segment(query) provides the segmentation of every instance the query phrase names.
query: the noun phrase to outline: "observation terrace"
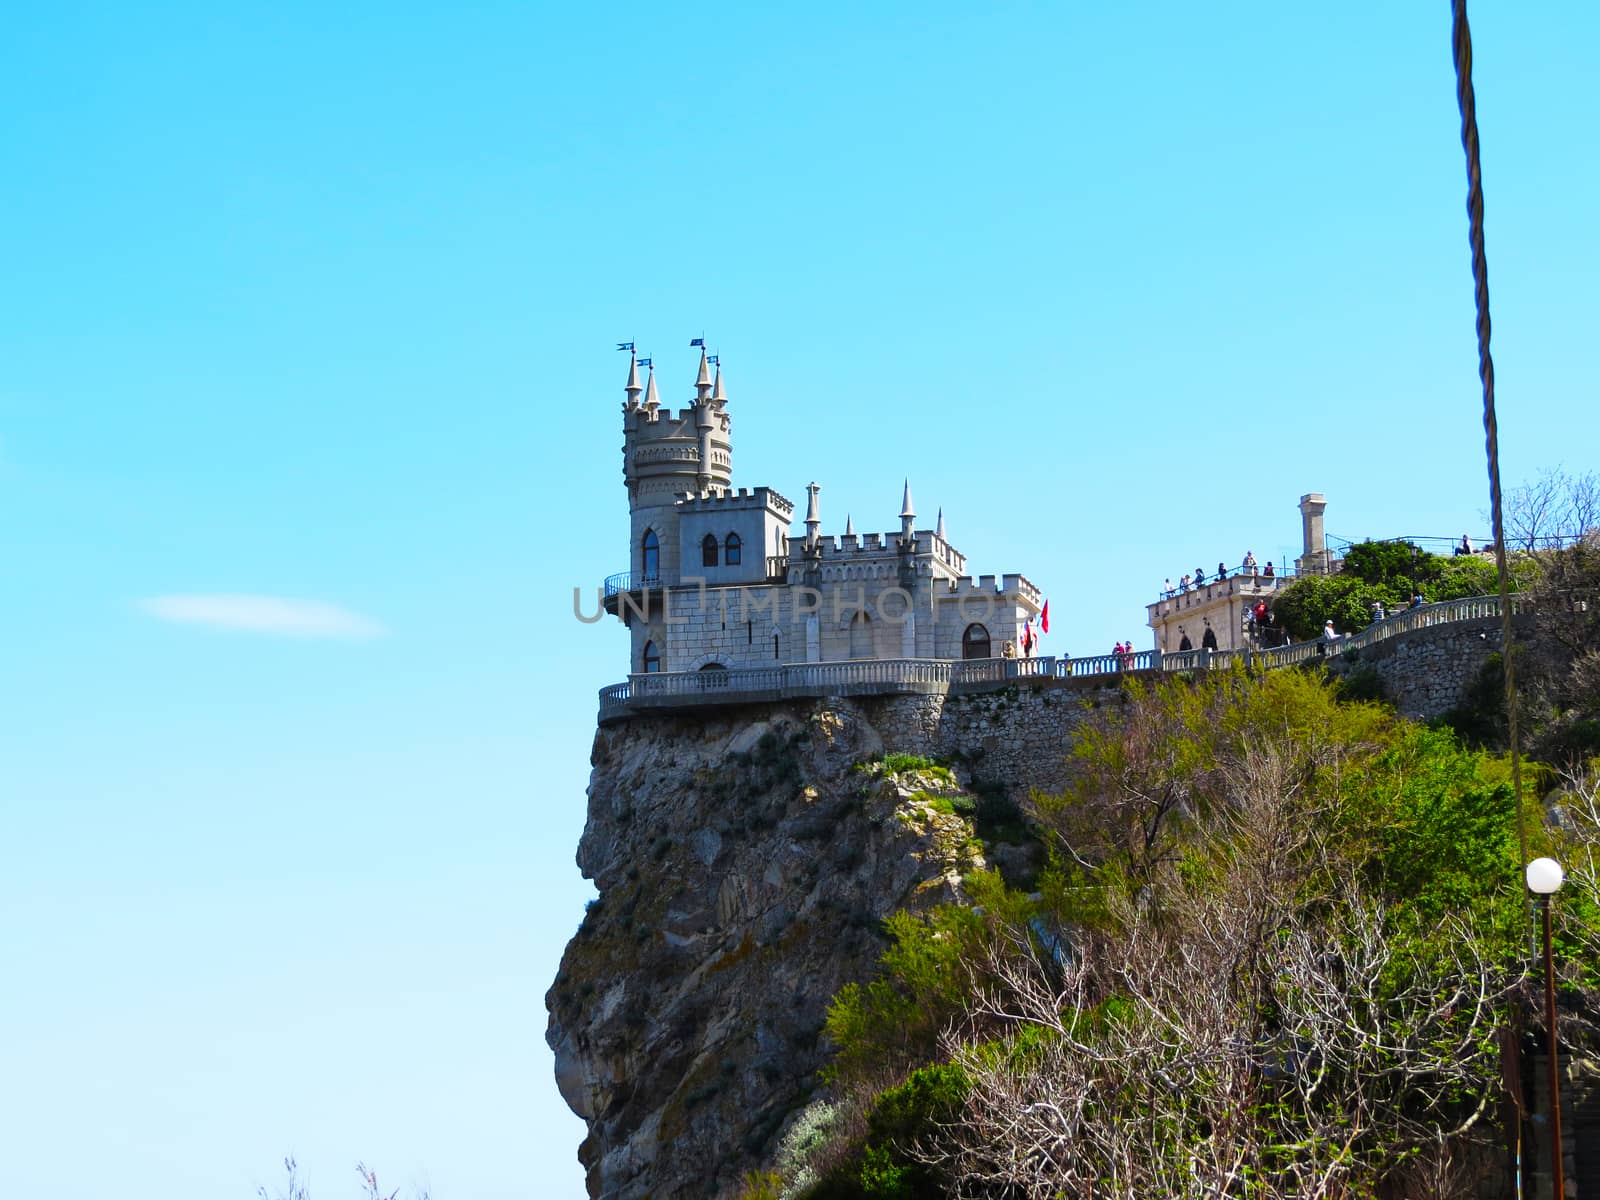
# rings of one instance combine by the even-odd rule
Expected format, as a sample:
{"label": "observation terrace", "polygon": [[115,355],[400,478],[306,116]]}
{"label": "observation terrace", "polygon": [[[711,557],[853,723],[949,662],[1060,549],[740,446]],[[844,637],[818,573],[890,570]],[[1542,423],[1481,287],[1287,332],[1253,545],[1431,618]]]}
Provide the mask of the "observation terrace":
{"label": "observation terrace", "polygon": [[[995,691],[1008,687],[1071,688],[1088,679],[1101,686],[1126,673],[1144,677],[1201,670],[1230,669],[1235,663],[1264,668],[1292,666],[1315,659],[1346,654],[1418,630],[1500,617],[1500,597],[1482,595],[1404,609],[1354,634],[1267,649],[1195,650],[1165,653],[1153,650],[1081,658],[1049,656],[1017,659],[864,659],[779,665],[774,667],[633,674],[628,680],[599,690],[599,721],[604,724],[646,713],[792,699],[866,695],[955,694]],[[1511,596],[1513,616],[1527,612],[1527,602],[1519,595]]]}

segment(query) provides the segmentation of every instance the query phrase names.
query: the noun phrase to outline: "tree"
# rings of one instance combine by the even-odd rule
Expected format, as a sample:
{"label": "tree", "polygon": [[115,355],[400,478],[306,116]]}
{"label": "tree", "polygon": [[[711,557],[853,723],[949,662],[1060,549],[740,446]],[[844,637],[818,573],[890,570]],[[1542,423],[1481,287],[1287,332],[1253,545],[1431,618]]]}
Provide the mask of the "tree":
{"label": "tree", "polygon": [[[905,1127],[890,1145],[874,1144],[872,1180],[902,1179],[912,1163],[929,1167],[953,1195],[1028,1200],[1065,1194],[1144,1199],[1223,1195],[1265,1200],[1387,1194],[1451,1199],[1474,1195],[1483,1162],[1497,1161],[1488,1117],[1499,1097],[1499,1028],[1524,994],[1530,956],[1512,797],[1502,765],[1374,706],[1339,703],[1327,684],[1294,671],[1129,685],[1124,706],[1100,710],[1075,743],[1073,787],[1038,804],[1038,825],[1054,854],[1035,896],[1007,894],[996,879],[974,881],[984,909],[956,952],[965,997],[945,1010],[943,1038],[921,1053],[959,1069],[966,1095],[958,1113]],[[937,915],[898,927],[897,942],[952,944]],[[1567,916],[1595,939],[1594,905]],[[907,988],[892,967],[883,984]],[[854,1027],[870,1040],[872,1021]]]}
{"label": "tree", "polygon": [[1347,633],[1364,627],[1372,620],[1372,603],[1379,600],[1388,608],[1403,603],[1393,588],[1378,588],[1353,575],[1335,574],[1326,576],[1308,576],[1298,580],[1280,592],[1272,602],[1273,618],[1286,628],[1295,639],[1303,641],[1321,635],[1325,621],[1331,620],[1338,631]]}
{"label": "tree", "polygon": [[1528,668],[1523,673],[1524,710],[1528,715],[1543,756],[1565,761],[1600,753],[1600,530],[1594,530],[1562,548],[1538,554],[1539,576],[1529,591],[1535,618],[1524,656]]}
{"label": "tree", "polygon": [[1502,511],[1507,547],[1527,551],[1554,548],[1567,544],[1600,527],[1600,476],[1593,471],[1569,474],[1560,466],[1542,471],[1536,479],[1508,490],[1503,496]]}

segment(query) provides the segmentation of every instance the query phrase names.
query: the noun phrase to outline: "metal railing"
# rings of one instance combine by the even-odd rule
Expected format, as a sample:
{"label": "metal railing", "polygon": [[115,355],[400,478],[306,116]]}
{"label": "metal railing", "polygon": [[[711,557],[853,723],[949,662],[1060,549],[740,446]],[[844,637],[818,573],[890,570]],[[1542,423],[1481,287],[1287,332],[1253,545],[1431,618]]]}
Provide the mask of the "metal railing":
{"label": "metal railing", "polygon": [[606,578],[603,583],[603,597],[608,598],[621,593],[662,587],[662,582],[659,575],[643,575],[629,571],[615,574]]}
{"label": "metal railing", "polygon": [[[1209,650],[1202,649],[1165,653],[1153,650],[1077,658],[1048,656],[1018,659],[867,659],[744,668],[637,674],[599,691],[600,719],[606,720],[656,708],[844,695],[939,694],[994,690],[1024,682],[1103,677],[1135,672],[1176,672],[1228,669],[1237,663],[1260,668],[1277,668],[1356,651],[1408,632],[1500,616],[1500,602],[1497,596],[1480,596],[1430,604],[1397,612],[1357,633],[1332,639],[1319,639],[1266,649]],[[1528,602],[1521,595],[1512,595],[1513,616],[1529,612]]]}
{"label": "metal railing", "polygon": [[1293,566],[1286,563],[1280,569],[1275,566],[1271,575],[1266,572],[1267,563],[1252,567],[1239,566],[1228,568],[1222,575],[1212,574],[1206,576],[1203,582],[1197,584],[1192,579],[1187,586],[1175,585],[1170,589],[1158,589],[1157,601],[1177,598],[1226,581],[1242,579],[1259,584],[1270,584],[1275,588],[1280,585],[1294,582],[1298,577]]}

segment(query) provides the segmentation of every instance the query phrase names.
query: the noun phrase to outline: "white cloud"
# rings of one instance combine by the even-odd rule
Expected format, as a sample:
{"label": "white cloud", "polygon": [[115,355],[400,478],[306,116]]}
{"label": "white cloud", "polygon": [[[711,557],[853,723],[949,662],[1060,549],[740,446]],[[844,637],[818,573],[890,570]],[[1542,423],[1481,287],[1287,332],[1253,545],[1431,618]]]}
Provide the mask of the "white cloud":
{"label": "white cloud", "polygon": [[305,638],[371,638],[385,633],[382,627],[365,616],[327,603],[278,597],[240,594],[180,594],[146,598],[140,603],[145,610],[160,619],[177,623],[203,625],[236,631]]}

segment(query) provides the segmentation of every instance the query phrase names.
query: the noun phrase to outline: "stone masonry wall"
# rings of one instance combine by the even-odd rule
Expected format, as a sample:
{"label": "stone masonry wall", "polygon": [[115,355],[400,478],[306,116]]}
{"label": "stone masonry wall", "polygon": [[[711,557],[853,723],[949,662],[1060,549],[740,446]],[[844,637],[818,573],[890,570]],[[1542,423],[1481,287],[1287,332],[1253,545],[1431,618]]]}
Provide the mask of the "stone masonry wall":
{"label": "stone masonry wall", "polygon": [[1424,629],[1390,638],[1364,649],[1327,659],[1328,672],[1342,678],[1359,671],[1374,670],[1385,695],[1401,715],[1418,721],[1440,717],[1458,705],[1491,656],[1499,651],[1503,640],[1499,618],[1486,619]]}

